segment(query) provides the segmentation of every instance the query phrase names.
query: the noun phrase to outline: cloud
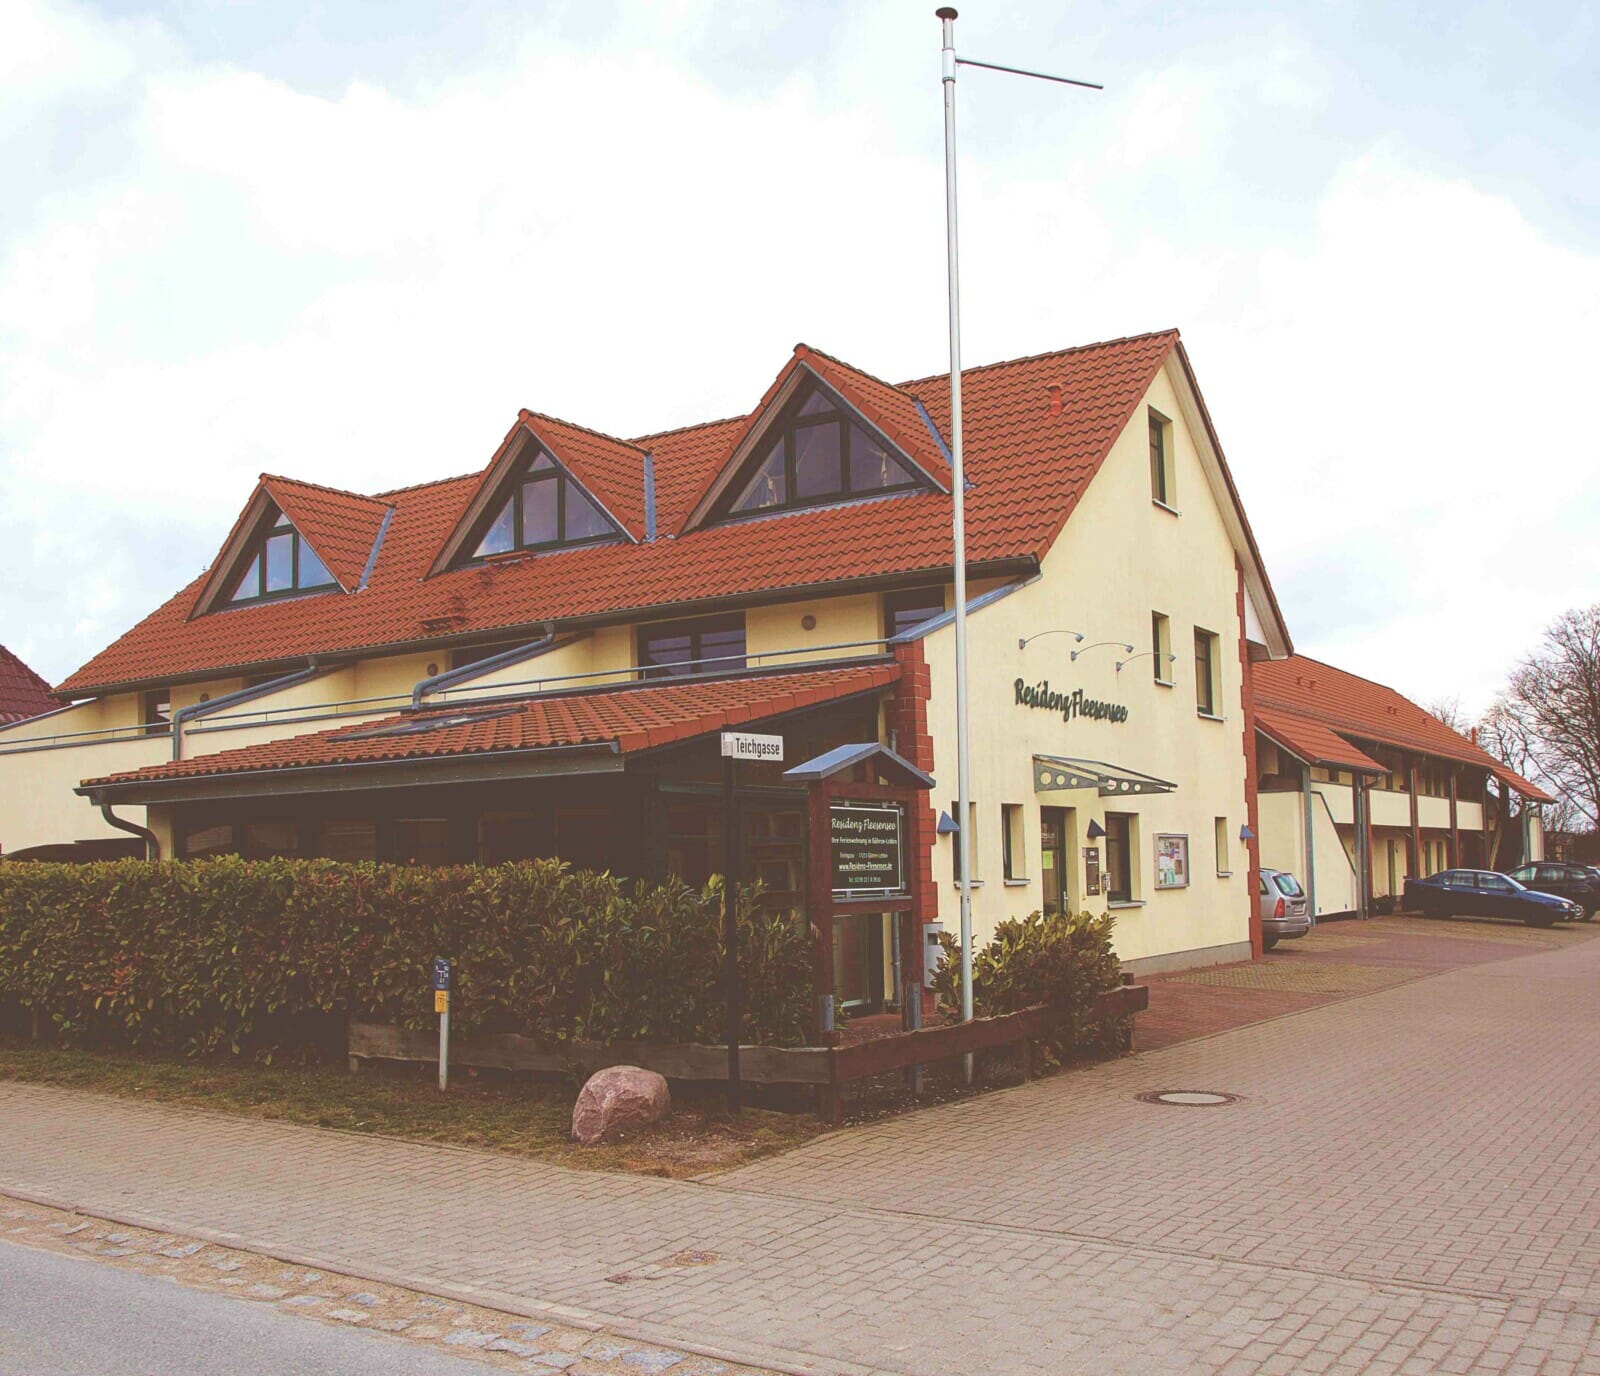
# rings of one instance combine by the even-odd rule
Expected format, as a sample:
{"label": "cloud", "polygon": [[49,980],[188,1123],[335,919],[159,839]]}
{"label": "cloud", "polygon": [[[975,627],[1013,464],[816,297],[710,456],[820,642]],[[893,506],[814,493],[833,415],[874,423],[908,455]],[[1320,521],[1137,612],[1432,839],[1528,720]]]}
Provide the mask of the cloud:
{"label": "cloud", "polygon": [[[0,535],[12,553],[0,578],[0,639],[60,678],[203,567],[264,469],[371,491],[481,467],[521,404],[627,435],[748,409],[800,338],[895,377],[943,367],[943,216],[931,51],[907,52],[899,9],[852,6],[822,67],[772,57],[770,25],[721,25],[707,3],[680,28],[625,7],[613,28],[579,31],[553,21],[428,79],[318,89],[187,52],[172,34],[35,6],[23,12],[39,64],[59,63],[27,99],[53,147],[105,147],[38,191],[0,231]],[[1428,170],[1401,145],[1380,143],[1332,163],[1262,159],[1263,130],[1295,134],[1327,109],[1324,74],[1292,35],[1274,32],[1176,63],[1076,104],[999,84],[963,86],[963,246],[967,359],[976,362],[1172,324],[1182,326],[1292,625],[1305,645],[1420,695],[1482,694],[1542,620],[1595,586],[1594,501],[1580,497],[1595,445],[1572,424],[1598,294],[1596,261],[1550,243],[1506,200]],[[34,165],[27,141],[0,139],[0,176]]]}

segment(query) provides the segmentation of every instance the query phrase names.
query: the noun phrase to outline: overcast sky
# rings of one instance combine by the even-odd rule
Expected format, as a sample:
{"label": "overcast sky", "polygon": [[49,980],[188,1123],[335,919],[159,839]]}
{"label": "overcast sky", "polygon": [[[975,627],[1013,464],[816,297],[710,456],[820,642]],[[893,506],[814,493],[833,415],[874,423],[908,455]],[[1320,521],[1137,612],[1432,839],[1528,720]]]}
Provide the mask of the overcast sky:
{"label": "overcast sky", "polygon": [[[0,640],[57,682],[206,566],[263,470],[369,491],[480,469],[523,404],[625,436],[749,410],[799,339],[893,379],[942,371],[945,357],[938,25],[931,0],[667,0],[493,3],[0,0]],[[1427,701],[1456,693],[1476,709],[1557,612],[1600,598],[1600,431],[1594,413],[1600,297],[1600,24],[1592,4],[1168,4],[971,0],[956,28],[962,53],[1104,81],[1104,95],[965,70],[960,85],[965,357],[972,364],[1175,325],[1182,330],[1298,647]]]}

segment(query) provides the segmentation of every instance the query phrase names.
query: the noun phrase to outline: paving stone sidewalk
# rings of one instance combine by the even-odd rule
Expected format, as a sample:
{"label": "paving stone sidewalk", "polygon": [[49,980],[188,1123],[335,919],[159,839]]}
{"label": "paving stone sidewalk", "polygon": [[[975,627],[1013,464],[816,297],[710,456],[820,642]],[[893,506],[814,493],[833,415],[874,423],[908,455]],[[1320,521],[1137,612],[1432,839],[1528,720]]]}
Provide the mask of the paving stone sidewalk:
{"label": "paving stone sidewalk", "polygon": [[[14,1084],[0,1085],[0,1189],[521,1312],[612,1324],[640,1339],[782,1369],[968,1375],[978,1372],[1505,1372],[1600,1376],[1600,1094],[1600,942],[1578,940],[846,1133],[703,1184],[581,1173],[501,1156],[250,1121]],[[1168,1088],[1226,1089],[1241,1099],[1226,1108],[1179,1109],[1139,1103],[1136,1092]]]}

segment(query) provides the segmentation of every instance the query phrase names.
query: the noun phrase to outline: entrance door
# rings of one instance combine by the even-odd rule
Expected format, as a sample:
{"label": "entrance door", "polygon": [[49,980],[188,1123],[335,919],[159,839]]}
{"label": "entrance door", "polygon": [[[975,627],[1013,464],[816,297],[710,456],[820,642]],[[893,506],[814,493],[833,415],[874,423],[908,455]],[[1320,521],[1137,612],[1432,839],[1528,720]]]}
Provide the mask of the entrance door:
{"label": "entrance door", "polygon": [[1041,830],[1040,859],[1042,882],[1042,910],[1045,915],[1060,915],[1066,913],[1070,895],[1067,840],[1066,809],[1041,806]]}
{"label": "entrance door", "polygon": [[881,1012],[885,1001],[885,938],[888,931],[884,914],[837,914],[833,924],[833,967],[835,996],[844,1007],[860,1013]]}

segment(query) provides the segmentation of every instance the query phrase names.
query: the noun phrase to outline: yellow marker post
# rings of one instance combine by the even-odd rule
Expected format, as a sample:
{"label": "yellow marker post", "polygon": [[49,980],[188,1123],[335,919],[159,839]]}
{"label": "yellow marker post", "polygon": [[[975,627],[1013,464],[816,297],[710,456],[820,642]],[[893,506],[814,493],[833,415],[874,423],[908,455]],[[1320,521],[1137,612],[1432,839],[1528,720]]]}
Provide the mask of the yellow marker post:
{"label": "yellow marker post", "polygon": [[450,1003],[452,983],[452,973],[450,960],[440,957],[434,960],[432,966],[432,986],[434,993],[434,1008],[440,1019],[439,1044],[439,1087],[442,1093],[448,1087],[448,1066]]}

